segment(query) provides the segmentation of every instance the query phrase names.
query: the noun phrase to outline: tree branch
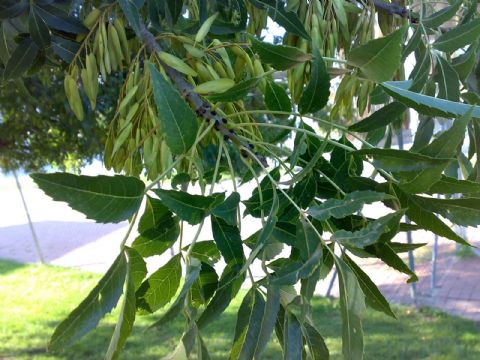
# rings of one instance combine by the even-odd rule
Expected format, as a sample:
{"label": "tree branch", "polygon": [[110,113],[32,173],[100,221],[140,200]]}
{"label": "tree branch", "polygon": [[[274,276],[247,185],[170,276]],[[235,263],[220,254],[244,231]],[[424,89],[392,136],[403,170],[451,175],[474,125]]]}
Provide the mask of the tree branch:
{"label": "tree branch", "polygon": [[[214,128],[221,133],[225,141],[230,140],[237,148],[243,157],[250,158],[249,151],[253,150],[254,145],[239,138],[236,134],[234,130],[229,128],[227,124],[227,119],[223,117],[211,108],[211,104],[194,91],[193,85],[188,82],[181,73],[164,63],[160,61],[166,73],[175,84],[181,94],[185,99],[194,109],[198,117],[202,118],[208,123],[214,121]],[[140,24],[140,36],[147,49],[151,52],[160,52],[164,51],[151,32],[147,28],[144,24]],[[261,159],[264,166],[268,166],[266,158],[257,153],[254,154]]]}

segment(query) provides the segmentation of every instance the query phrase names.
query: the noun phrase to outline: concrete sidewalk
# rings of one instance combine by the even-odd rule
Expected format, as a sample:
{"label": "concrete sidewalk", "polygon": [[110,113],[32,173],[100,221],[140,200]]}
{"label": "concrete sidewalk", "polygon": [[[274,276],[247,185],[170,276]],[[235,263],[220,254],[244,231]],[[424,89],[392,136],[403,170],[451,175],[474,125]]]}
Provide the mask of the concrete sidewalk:
{"label": "concrete sidewalk", "polygon": [[[104,272],[110,265],[118,254],[120,243],[126,231],[127,223],[113,224],[97,224],[62,203],[53,201],[42,193],[28,177],[22,175],[21,180],[22,186],[44,257],[49,264],[77,268],[89,271]],[[430,286],[430,277],[431,273],[428,250],[419,250],[421,257],[416,265],[416,272],[418,276],[416,305],[434,307],[452,314],[480,321],[480,258],[460,259],[454,255],[454,244],[449,241],[440,241],[438,261],[438,281],[432,293]],[[2,200],[0,208],[0,257],[21,262],[38,262],[34,245],[21,200],[13,177],[0,177],[0,196]],[[358,259],[359,263],[390,301],[403,304],[415,304],[409,294],[411,285],[405,283],[407,277],[376,261]],[[242,226],[242,237],[245,238],[261,226],[256,219],[249,218]],[[148,265],[149,270],[155,270],[172,255],[167,251],[164,255],[149,258]],[[414,241],[418,239],[431,245],[433,237],[425,232],[414,232]],[[331,278],[328,278],[318,284],[316,292],[321,295],[325,295]],[[212,238],[209,223],[205,223],[199,240],[208,240]],[[480,247],[480,237],[471,229],[467,235],[470,241]],[[184,230],[186,237],[184,244],[188,243],[195,231],[187,225]],[[260,277],[263,273],[257,262],[253,264],[252,271],[255,277]],[[336,297],[338,284],[335,282],[332,294]],[[395,241],[405,241],[403,233]],[[378,213],[381,209],[366,209]],[[129,241],[136,236],[134,231]],[[218,191],[227,190],[219,187]]]}

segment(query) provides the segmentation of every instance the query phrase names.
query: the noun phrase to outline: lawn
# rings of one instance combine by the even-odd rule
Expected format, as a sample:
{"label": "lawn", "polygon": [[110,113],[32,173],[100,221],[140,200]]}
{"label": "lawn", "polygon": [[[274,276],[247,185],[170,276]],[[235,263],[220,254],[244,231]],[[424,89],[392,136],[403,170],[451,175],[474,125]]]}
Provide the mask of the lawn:
{"label": "lawn", "polygon": [[[89,291],[95,285],[98,275],[75,270],[49,266],[25,265],[0,260],[0,359],[102,359],[112,333],[115,320],[114,314],[106,317],[98,329],[64,352],[53,355],[45,352],[45,345],[55,326]],[[394,307],[400,320],[395,320],[373,311],[368,311],[364,324],[366,346],[365,359],[480,359],[480,326],[472,322],[427,309],[415,309],[404,307]],[[159,359],[173,350],[183,329],[183,321],[179,318],[160,330],[145,330],[159,315],[148,317],[139,317],[123,354],[122,359]],[[341,359],[341,323],[337,301],[319,298],[314,301],[314,318],[328,345],[333,359]],[[236,313],[241,299],[240,295],[220,320],[213,323],[202,332],[213,359],[227,359],[234,330]],[[265,359],[281,359],[278,341],[273,338],[266,352]]]}

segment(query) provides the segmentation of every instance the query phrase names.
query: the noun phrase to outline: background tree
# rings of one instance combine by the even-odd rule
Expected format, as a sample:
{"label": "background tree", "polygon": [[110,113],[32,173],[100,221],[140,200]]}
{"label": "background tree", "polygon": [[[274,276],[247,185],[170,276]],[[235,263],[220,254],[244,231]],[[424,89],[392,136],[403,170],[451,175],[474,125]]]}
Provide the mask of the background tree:
{"label": "background tree", "polygon": [[[366,305],[395,317],[381,292],[356,263],[354,256],[377,258],[409,276],[410,283],[418,279],[397,254],[418,247],[393,241],[397,232],[423,229],[466,245],[447,223],[476,227],[480,221],[478,143],[480,109],[477,105],[477,51],[480,28],[476,1],[455,1],[440,10],[428,3],[408,8],[398,3],[329,1],[171,1],[3,1],[0,7],[4,61],[3,78],[7,82],[38,69],[60,66],[65,69],[64,88],[72,112],[82,125],[89,109],[98,108],[100,89],[119,87],[118,104],[109,124],[104,154],[105,165],[124,175],[89,177],[63,173],[31,175],[44,192],[101,223],[131,220],[118,257],[91,293],[56,329],[48,345],[51,350],[61,349],[91,331],[124,294],[120,314],[106,358],[117,358],[133,326],[136,314],[150,314],[173,301],[155,327],[182,313],[186,320],[185,330],[172,358],[186,358],[195,352],[198,358],[210,358],[201,335],[202,328],[222,313],[237,294],[253,262],[260,262],[265,276],[252,282],[240,308],[230,358],[259,358],[274,330],[287,359],[330,357],[322,337],[310,318],[310,303],[316,283],[335,268],[339,275],[340,310],[343,318],[343,355],[350,359],[363,358],[362,316]],[[423,115],[412,147],[409,151],[391,148],[393,135],[405,119],[409,107]],[[144,258],[161,254],[175,244],[179,252],[148,277]],[[246,239],[240,238],[242,214],[259,218],[263,227]],[[276,45],[261,39],[269,18],[286,31]],[[363,205],[380,202],[392,210],[373,219],[362,214]],[[199,226],[191,244],[182,243],[181,222]],[[213,191],[223,173],[231,176],[233,192],[226,194]],[[433,117],[444,118],[452,124],[447,131],[434,135]],[[206,219],[211,222],[213,241],[198,239]],[[242,192],[241,183],[251,180],[258,184],[249,199]],[[187,185],[199,183],[202,195],[189,194]],[[213,265],[221,259],[227,264],[219,277]],[[132,227],[138,226],[139,236],[126,246]],[[174,190],[154,186],[170,178]],[[408,74],[404,65],[410,54],[415,66]],[[467,131],[470,139],[466,156],[461,151]],[[138,222],[139,208],[146,198],[145,209]],[[280,249],[290,248],[290,256],[284,256]],[[414,224],[401,221],[406,215]],[[458,179],[458,168],[466,180]],[[240,214],[240,200],[246,210]],[[299,294],[292,286],[299,283]]]}

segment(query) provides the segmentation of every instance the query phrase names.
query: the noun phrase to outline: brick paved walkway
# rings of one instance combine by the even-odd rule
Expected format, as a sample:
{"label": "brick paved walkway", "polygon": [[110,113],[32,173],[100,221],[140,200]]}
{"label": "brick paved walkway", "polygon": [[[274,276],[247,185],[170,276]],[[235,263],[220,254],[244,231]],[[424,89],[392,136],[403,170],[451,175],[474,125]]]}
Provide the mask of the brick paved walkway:
{"label": "brick paved walkway", "polygon": [[[52,201],[36,188],[28,178],[22,177],[22,182],[31,213],[42,248],[48,262],[56,265],[77,267],[85,270],[102,272],[107,269],[118,253],[118,246],[126,229],[126,223],[103,225],[88,221],[80,214],[70,209],[65,204]],[[416,306],[429,306],[440,309],[449,313],[480,321],[480,257],[462,259],[454,256],[455,248],[452,242],[440,241],[437,269],[437,285],[432,293],[430,283],[431,265],[429,261],[429,251],[417,250],[416,271],[419,277]],[[0,197],[2,201],[0,208],[0,258],[6,258],[22,262],[33,262],[37,261],[31,236],[17,189],[13,178],[0,178]],[[410,294],[410,285],[406,284],[405,276],[377,262],[361,259],[360,264],[389,300],[396,303],[413,304]],[[432,242],[432,236],[423,232],[414,232],[414,242]],[[161,257],[155,257],[148,264],[150,269],[155,269],[171,255],[167,253]],[[480,237],[473,228],[467,235],[471,242],[480,247]],[[316,293],[325,295],[330,279],[328,278],[318,285]],[[261,225],[253,222],[242,227],[244,238],[249,230],[256,229]],[[202,240],[212,238],[208,224],[202,229]],[[257,263],[253,265],[253,273],[260,276],[261,270]],[[185,231],[187,235],[194,232],[187,227]],[[331,295],[337,295],[336,284]],[[403,233],[397,241],[404,241]]]}

